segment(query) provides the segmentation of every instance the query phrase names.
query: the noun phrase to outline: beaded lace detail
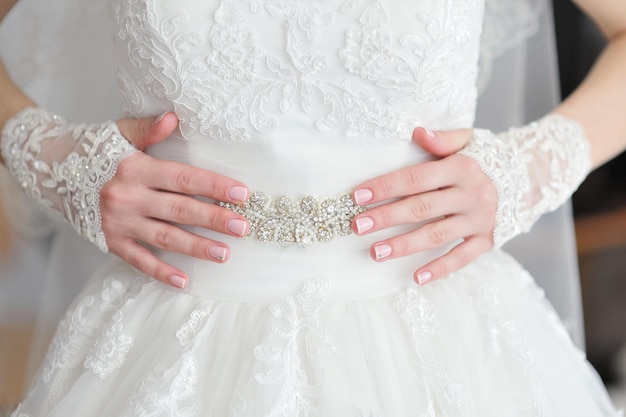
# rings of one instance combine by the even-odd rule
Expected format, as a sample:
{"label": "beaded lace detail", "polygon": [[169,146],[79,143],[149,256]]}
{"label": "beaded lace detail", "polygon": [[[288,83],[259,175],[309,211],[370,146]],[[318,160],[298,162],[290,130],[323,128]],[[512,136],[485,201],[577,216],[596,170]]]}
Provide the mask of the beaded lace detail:
{"label": "beaded lace detail", "polygon": [[472,158],[480,165],[483,172],[493,181],[498,193],[498,205],[496,215],[496,226],[493,234],[494,240],[494,247],[498,248],[512,238],[521,233],[527,232],[541,215],[556,209],[567,200],[585,178],[591,167],[590,148],[582,128],[575,122],[558,115],[549,115],[540,120],[522,128],[514,128],[497,136],[486,130],[475,130],[470,144],[459,153]]}
{"label": "beaded lace detail", "polygon": [[330,198],[318,199],[312,196],[307,196],[296,202],[286,196],[279,197],[274,200],[266,194],[259,192],[254,192],[245,204],[237,205],[220,201],[220,206],[227,208],[246,217],[250,222],[250,236],[255,237],[259,240],[265,242],[294,243],[302,245],[308,245],[318,242],[325,242],[340,236],[345,236],[351,233],[351,223],[353,218],[367,209],[357,206],[349,194],[344,194],[337,198]]}
{"label": "beaded lace detail", "polygon": [[111,122],[91,125],[79,124],[70,124],[60,117],[40,108],[27,108],[8,121],[3,129],[1,147],[8,169],[19,185],[27,194],[41,204],[62,214],[79,234],[98,246],[105,253],[108,249],[102,227],[99,203],[101,189],[115,174],[119,162],[137,150],[121,135],[115,123]]}

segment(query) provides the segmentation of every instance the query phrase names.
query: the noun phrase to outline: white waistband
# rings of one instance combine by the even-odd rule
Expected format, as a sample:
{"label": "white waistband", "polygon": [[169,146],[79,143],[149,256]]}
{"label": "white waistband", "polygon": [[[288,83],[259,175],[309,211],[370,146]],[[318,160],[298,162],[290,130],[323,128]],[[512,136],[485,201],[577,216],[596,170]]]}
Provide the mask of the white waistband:
{"label": "white waistband", "polygon": [[[157,253],[162,259],[175,265],[189,274],[190,284],[186,291],[197,295],[233,301],[264,302],[281,299],[288,295],[296,294],[307,281],[322,280],[329,282],[329,298],[334,299],[360,298],[388,294],[413,285],[413,271],[451,248],[450,247],[383,262],[376,262],[369,256],[369,248],[374,242],[415,229],[415,225],[397,227],[363,237],[353,235],[341,236],[329,242],[303,247],[260,242],[252,239],[239,239],[198,228],[189,228],[190,231],[228,244],[231,248],[230,260],[223,265],[169,253]],[[423,150],[408,142],[397,142],[380,145],[363,145],[316,138],[292,138],[294,141],[227,143],[209,140],[187,141],[177,138],[173,138],[151,148],[150,153],[156,157],[188,163],[232,177],[244,182],[254,191],[260,191],[275,197],[286,195],[295,200],[307,195],[322,196],[337,196],[350,191],[359,183],[382,174],[431,159]]]}
{"label": "white waistband", "polygon": [[175,136],[148,149],[148,153],[158,158],[183,162],[222,174],[244,182],[251,190],[263,192],[274,196],[287,195],[296,197],[305,195],[334,196],[348,192],[364,181],[395,170],[432,159],[432,156],[412,143],[403,141],[369,145],[348,143],[345,138],[327,139],[298,137],[287,140],[244,142],[221,142],[216,140],[202,139],[188,141]]}

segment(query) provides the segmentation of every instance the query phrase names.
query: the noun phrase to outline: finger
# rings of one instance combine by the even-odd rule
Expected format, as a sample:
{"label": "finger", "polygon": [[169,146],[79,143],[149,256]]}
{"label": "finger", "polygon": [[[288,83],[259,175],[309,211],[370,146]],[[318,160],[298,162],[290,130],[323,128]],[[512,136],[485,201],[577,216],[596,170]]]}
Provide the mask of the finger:
{"label": "finger", "polygon": [[227,261],[230,255],[230,250],[228,245],[188,232],[174,225],[161,221],[150,219],[145,219],[142,221],[134,222],[128,231],[128,234],[137,240],[166,251],[179,253],[191,256],[200,259],[210,260],[219,263],[223,263]]}
{"label": "finger", "polygon": [[160,116],[153,118],[143,118],[135,119],[129,118],[117,120],[117,124],[121,134],[139,149],[143,149],[149,146],[157,143],[165,139],[171,135],[178,126],[178,119],[174,112],[166,112]]}
{"label": "finger", "polygon": [[459,213],[464,212],[471,202],[461,190],[455,187],[443,189],[411,196],[398,201],[373,208],[355,218],[353,222],[353,229],[357,235],[364,235],[388,228],[396,225],[417,223]]}
{"label": "finger", "polygon": [[150,203],[142,207],[142,214],[148,217],[175,223],[188,225],[199,226],[219,232],[238,237],[242,237],[247,235],[250,227],[249,222],[246,218],[230,210],[220,207],[215,204],[202,202],[194,198],[178,194],[150,190],[142,200]]}
{"label": "finger", "polygon": [[451,251],[423,266],[414,273],[414,280],[419,284],[425,284],[442,278],[452,273],[461,269],[469,264],[483,254],[488,252],[491,248],[493,244],[489,239],[477,236],[467,238],[465,241],[454,247]]}
{"label": "finger", "polygon": [[373,204],[395,198],[407,196],[452,186],[465,177],[463,173],[473,161],[464,161],[471,158],[464,158],[456,155],[436,161],[431,161],[405,168],[386,174],[363,183],[356,187],[353,196],[354,201],[359,205]]}
{"label": "finger", "polygon": [[174,287],[184,289],[188,284],[188,277],[183,271],[168,264],[159,259],[146,248],[142,246],[132,239],[125,239],[118,245],[110,246],[111,252],[115,254],[141,272],[163,283]]}
{"label": "finger", "polygon": [[180,194],[201,195],[217,200],[231,202],[237,204],[245,202],[249,196],[249,189],[243,183],[221,175],[199,168],[177,162],[159,160],[142,153],[138,152],[119,163],[115,178],[104,187],[101,193],[101,199],[123,197],[129,192],[126,184],[135,184],[139,183],[148,188],[164,190]]}
{"label": "finger", "polygon": [[373,259],[380,262],[413,254],[419,252],[437,248],[468,236],[473,236],[475,227],[472,221],[468,221],[467,216],[456,215],[437,220],[424,225],[416,230],[379,242],[374,243],[370,249],[370,253]]}
{"label": "finger", "polygon": [[437,156],[444,157],[456,153],[465,147],[468,143],[472,135],[472,129],[466,129],[438,131],[434,131],[421,127],[417,127],[413,132],[412,138],[413,142],[425,150]]}
{"label": "finger", "polygon": [[238,204],[246,201],[249,196],[249,190],[243,183],[219,174],[183,163],[151,159],[144,162],[147,166],[145,172],[149,173],[144,178],[144,184],[151,188],[160,189],[183,194],[200,195],[221,201],[226,201]]}

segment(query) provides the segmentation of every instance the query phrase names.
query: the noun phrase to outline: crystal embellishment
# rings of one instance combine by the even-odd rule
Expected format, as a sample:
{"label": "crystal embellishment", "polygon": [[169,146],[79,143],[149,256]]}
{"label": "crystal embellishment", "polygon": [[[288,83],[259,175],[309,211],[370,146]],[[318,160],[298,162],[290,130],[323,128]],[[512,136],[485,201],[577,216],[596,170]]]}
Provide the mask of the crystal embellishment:
{"label": "crystal embellishment", "polygon": [[244,216],[250,221],[250,236],[264,242],[294,243],[305,246],[318,242],[327,242],[337,237],[350,235],[352,219],[359,214],[367,210],[355,204],[350,194],[344,194],[335,198],[327,198],[319,199],[313,196],[307,196],[296,201],[287,196],[283,196],[273,199],[267,194],[260,192],[254,192],[246,203],[239,205],[220,201],[219,205]]}

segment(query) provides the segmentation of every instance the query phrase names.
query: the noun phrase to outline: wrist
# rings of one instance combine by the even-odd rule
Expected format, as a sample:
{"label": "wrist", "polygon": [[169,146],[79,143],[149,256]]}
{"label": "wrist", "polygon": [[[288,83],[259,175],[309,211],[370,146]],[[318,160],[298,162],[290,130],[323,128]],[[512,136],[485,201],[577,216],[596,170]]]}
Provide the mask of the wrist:
{"label": "wrist", "polygon": [[107,251],[106,240],[102,228],[99,203],[101,189],[115,174],[118,165],[121,161],[135,152],[136,148],[122,136],[114,121],[88,125],[68,123],[60,117],[41,108],[26,108],[7,121],[2,132],[0,147],[9,171],[23,191],[40,204],[50,208],[63,216],[79,234],[98,246],[103,251]]}
{"label": "wrist", "polygon": [[476,160],[482,171],[493,181],[498,193],[498,200],[496,212],[496,226],[493,233],[494,247],[498,248],[517,235],[528,231],[540,216],[556,209],[565,202],[578,187],[591,169],[590,147],[582,127],[576,122],[559,115],[551,114],[536,122],[495,135],[487,130],[476,130],[468,146],[458,153]]}

